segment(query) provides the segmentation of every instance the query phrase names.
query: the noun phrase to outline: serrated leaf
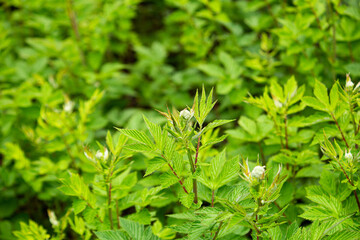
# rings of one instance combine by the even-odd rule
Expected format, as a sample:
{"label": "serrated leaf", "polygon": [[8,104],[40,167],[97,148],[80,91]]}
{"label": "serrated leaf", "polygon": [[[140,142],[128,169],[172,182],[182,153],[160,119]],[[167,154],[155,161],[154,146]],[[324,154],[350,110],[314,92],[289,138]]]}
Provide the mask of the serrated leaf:
{"label": "serrated leaf", "polygon": [[156,124],[151,122],[143,115],[143,118],[149,131],[151,134],[155,142],[159,149],[163,148],[162,147],[162,130],[160,126]]}
{"label": "serrated leaf", "polygon": [[329,99],[327,89],[325,85],[319,81],[317,80],[315,80],[314,90],[314,94],[319,101],[327,108],[328,108],[329,104]]}
{"label": "serrated leaf", "polygon": [[120,224],[123,229],[127,232],[132,239],[141,240],[160,240],[157,236],[153,235],[153,234],[150,227],[146,228],[142,225],[136,222],[129,220],[120,217]]}
{"label": "serrated leaf", "polygon": [[191,207],[194,200],[194,193],[191,193],[193,192],[187,194],[183,192],[182,191],[179,195],[179,199],[182,204],[187,208],[190,208]]}
{"label": "serrated leaf", "polygon": [[75,214],[79,214],[80,213],[85,209],[87,205],[86,201],[79,199],[75,199],[73,202],[72,207],[73,205],[74,212]]}
{"label": "serrated leaf", "polygon": [[330,110],[333,111],[334,111],[338,103],[339,99],[338,84],[336,83],[334,83],[330,92],[330,102],[331,102],[330,106]]}
{"label": "serrated leaf", "polygon": [[126,149],[133,151],[140,152],[152,152],[154,149],[147,145],[141,144],[131,144],[126,146]]}
{"label": "serrated leaf", "polygon": [[160,176],[161,186],[164,188],[170,187],[172,185],[178,182],[178,178],[172,173],[168,172],[166,172],[161,175]]}
{"label": "serrated leaf", "polygon": [[317,99],[313,97],[305,96],[302,100],[306,105],[315,109],[318,110],[327,112],[327,108],[326,105],[321,102]]}
{"label": "serrated leaf", "polygon": [[95,235],[101,240],[130,240],[130,238],[126,236],[127,235],[123,232],[119,230],[106,230],[104,231],[99,231],[95,232]]}
{"label": "serrated leaf", "polygon": [[251,119],[247,118],[246,116],[242,116],[239,120],[239,122],[238,122],[241,127],[251,135],[256,135],[257,129],[256,122]]}
{"label": "serrated leaf", "polygon": [[116,129],[129,138],[137,142],[149,147],[150,148],[154,148],[154,144],[151,140],[145,133],[138,130],[122,129],[116,128]]}
{"label": "serrated leaf", "polygon": [[284,93],[282,87],[276,82],[278,81],[272,81],[270,86],[270,90],[271,94],[277,98],[281,102],[285,102]]}
{"label": "serrated leaf", "polygon": [[223,125],[231,122],[235,120],[216,120],[210,123],[203,129],[203,133],[204,133],[210,130]]}
{"label": "serrated leaf", "polygon": [[113,143],[113,141],[110,131],[108,131],[106,137],[106,143],[109,149],[112,154],[115,154],[115,149]]}
{"label": "serrated leaf", "polygon": [[166,162],[163,158],[157,157],[150,159],[147,163],[146,173],[145,173],[144,177],[145,177],[149,175],[155,171],[161,168]]}
{"label": "serrated leaf", "polygon": [[348,229],[347,229],[337,232],[326,238],[326,240],[351,240],[360,239],[360,232],[358,231],[352,231]]}

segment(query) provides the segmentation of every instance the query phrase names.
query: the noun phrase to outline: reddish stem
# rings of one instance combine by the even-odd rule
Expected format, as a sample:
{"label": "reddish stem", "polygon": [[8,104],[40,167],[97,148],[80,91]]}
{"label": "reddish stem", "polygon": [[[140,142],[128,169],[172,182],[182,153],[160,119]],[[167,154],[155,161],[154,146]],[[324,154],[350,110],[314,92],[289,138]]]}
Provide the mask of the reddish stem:
{"label": "reddish stem", "polygon": [[183,182],[182,181],[176,173],[175,171],[170,164],[169,162],[168,165],[175,176],[178,178],[179,182],[183,189],[186,194],[188,194],[188,192],[183,184]]}

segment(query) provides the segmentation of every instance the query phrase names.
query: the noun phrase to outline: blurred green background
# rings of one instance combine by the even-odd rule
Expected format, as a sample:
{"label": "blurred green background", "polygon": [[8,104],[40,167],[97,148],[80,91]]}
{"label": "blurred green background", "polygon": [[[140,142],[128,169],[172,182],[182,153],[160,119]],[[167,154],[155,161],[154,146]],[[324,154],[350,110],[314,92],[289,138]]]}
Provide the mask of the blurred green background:
{"label": "blurred green background", "polygon": [[[208,90],[213,87],[218,100],[212,118],[237,119],[243,115],[256,119],[261,111],[242,102],[246,94],[259,95],[273,80],[283,85],[293,74],[300,85],[305,84],[309,94],[316,78],[329,86],[337,79],[344,80],[346,71],[354,78],[360,77],[360,3],[356,0],[285,0],[281,1],[265,0],[238,1],[224,0],[93,0],[0,0],[0,210],[0,238],[11,239],[11,231],[19,228],[19,221],[31,218],[49,228],[46,209],[64,209],[64,195],[55,188],[59,186],[58,178],[68,169],[76,169],[86,174],[90,168],[83,154],[83,146],[104,139],[107,129],[114,130],[113,126],[142,129],[142,113],[149,115],[154,119],[161,119],[154,109],[165,110],[167,106],[181,109],[191,104],[195,91],[203,86]],[[241,145],[242,141],[237,138],[238,122],[226,127],[236,129],[229,132],[229,150],[255,158],[258,150],[251,145]],[[139,163],[138,170],[144,169]]]}

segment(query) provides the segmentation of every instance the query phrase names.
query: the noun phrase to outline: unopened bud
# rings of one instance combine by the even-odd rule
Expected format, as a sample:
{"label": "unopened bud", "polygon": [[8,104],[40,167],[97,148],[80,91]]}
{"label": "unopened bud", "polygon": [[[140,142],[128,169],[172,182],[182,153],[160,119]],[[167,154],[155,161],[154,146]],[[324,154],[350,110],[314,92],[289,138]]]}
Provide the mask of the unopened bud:
{"label": "unopened bud", "polygon": [[191,108],[191,111],[187,110],[188,109],[183,109],[180,113],[180,117],[182,117],[187,120],[191,119],[193,117],[194,113],[194,112]]}
{"label": "unopened bud", "polygon": [[348,160],[353,160],[353,155],[352,155],[350,150],[346,151],[348,150],[345,150],[345,159]]}
{"label": "unopened bud", "polygon": [[68,113],[71,113],[75,104],[73,103],[75,102],[68,100],[70,101],[66,101],[63,107],[63,110]]}
{"label": "unopened bud", "polygon": [[265,172],[265,166],[256,166],[253,170],[252,169],[251,176],[258,179],[262,179],[263,176]]}
{"label": "unopened bud", "polygon": [[354,84],[351,79],[350,74],[351,73],[347,73],[346,76],[346,86],[345,86],[347,91],[351,91],[353,88]]}
{"label": "unopened bud", "polygon": [[274,99],[274,103],[277,108],[282,108],[283,104],[279,101],[280,100]]}
{"label": "unopened bud", "polygon": [[54,211],[50,210],[48,210],[48,214],[50,223],[54,226],[58,226],[59,224],[59,223],[55,214]]}
{"label": "unopened bud", "polygon": [[106,148],[104,148],[104,152],[103,152],[99,150],[97,151],[95,157],[98,159],[102,159],[100,160],[106,161],[108,159],[109,155],[108,149]]}

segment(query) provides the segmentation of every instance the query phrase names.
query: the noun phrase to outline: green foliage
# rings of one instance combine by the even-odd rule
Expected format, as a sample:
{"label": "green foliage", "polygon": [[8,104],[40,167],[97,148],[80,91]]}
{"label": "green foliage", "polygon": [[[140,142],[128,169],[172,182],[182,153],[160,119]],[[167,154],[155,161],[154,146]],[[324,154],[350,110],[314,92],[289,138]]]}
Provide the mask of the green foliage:
{"label": "green foliage", "polygon": [[351,80],[360,77],[360,35],[357,27],[360,19],[360,6],[357,0],[299,1],[222,1],[184,0],[180,1],[102,0],[28,1],[8,0],[1,3],[0,20],[0,239],[169,239],[359,239],[359,144],[360,117],[359,84]]}

